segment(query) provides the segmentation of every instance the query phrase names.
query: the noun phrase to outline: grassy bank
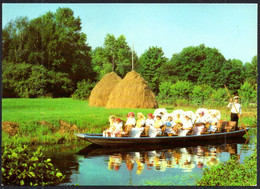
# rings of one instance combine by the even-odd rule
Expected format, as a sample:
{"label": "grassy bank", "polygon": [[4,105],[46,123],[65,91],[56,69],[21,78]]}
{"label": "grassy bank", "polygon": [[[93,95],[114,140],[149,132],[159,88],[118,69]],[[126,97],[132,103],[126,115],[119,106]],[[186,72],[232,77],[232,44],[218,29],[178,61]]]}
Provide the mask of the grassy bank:
{"label": "grassy bank", "polygon": [[[42,98],[38,99],[21,99],[2,99],[2,121],[9,121],[19,123],[19,130],[17,135],[11,137],[6,133],[2,131],[2,145],[13,143],[55,143],[67,141],[76,141],[73,133],[63,133],[59,132],[59,120],[62,120],[70,124],[73,124],[77,126],[79,132],[89,132],[91,133],[100,132],[108,126],[108,117],[113,114],[126,121],[126,116],[129,111],[133,111],[134,113],[141,112],[145,114],[154,112],[154,109],[107,109],[103,107],[89,107],[88,101],[84,101],[74,100],[70,98],[66,98],[46,99]],[[257,113],[256,108],[243,108],[243,115],[242,120],[246,126],[256,126],[257,120]],[[200,107],[190,106],[185,106],[173,107],[160,105],[161,108],[165,107],[170,113],[175,109],[179,109],[196,111],[196,109]],[[216,108],[220,110],[222,115],[222,120],[229,120],[230,109],[224,107],[204,107],[207,108]],[[44,121],[50,122],[55,128],[55,132],[48,127],[38,125],[36,121]]]}

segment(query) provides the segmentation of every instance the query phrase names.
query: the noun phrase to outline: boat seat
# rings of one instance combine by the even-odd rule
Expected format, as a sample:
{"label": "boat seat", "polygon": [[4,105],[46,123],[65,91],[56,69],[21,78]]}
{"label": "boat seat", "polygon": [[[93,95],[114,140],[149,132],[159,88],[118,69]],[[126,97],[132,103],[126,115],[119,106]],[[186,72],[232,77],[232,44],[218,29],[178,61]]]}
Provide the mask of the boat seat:
{"label": "boat seat", "polygon": [[209,132],[201,132],[201,134],[209,134]]}

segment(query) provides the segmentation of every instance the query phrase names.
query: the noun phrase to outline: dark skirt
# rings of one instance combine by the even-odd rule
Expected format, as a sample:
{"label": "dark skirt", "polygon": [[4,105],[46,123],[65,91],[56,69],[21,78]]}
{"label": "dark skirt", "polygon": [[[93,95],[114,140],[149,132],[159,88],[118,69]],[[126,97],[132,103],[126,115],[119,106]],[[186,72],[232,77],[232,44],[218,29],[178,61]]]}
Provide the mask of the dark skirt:
{"label": "dark skirt", "polygon": [[236,130],[238,130],[238,120],[239,118],[237,113],[231,113],[231,121],[236,121],[235,131]]}

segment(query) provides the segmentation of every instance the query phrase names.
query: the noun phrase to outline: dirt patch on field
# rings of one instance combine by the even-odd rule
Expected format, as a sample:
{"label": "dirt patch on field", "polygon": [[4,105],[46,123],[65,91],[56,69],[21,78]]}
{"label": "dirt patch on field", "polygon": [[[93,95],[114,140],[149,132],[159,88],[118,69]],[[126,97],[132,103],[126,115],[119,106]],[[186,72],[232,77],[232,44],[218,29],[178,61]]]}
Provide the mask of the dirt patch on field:
{"label": "dirt patch on field", "polygon": [[59,130],[58,132],[62,134],[70,132],[68,133],[71,133],[78,132],[79,130],[77,126],[75,125],[73,125],[69,124],[62,120],[59,120],[59,124],[60,124]]}
{"label": "dirt patch on field", "polygon": [[44,120],[43,121],[39,121],[38,120],[37,125],[42,126],[48,127],[53,133],[56,129],[56,127],[52,124]]}
{"label": "dirt patch on field", "polygon": [[5,122],[2,122],[2,130],[7,133],[11,136],[13,136],[17,134],[19,129],[19,124],[14,122],[7,121],[3,121]]}
{"label": "dirt patch on field", "polygon": [[242,112],[242,116],[247,117],[257,117],[257,112]]}

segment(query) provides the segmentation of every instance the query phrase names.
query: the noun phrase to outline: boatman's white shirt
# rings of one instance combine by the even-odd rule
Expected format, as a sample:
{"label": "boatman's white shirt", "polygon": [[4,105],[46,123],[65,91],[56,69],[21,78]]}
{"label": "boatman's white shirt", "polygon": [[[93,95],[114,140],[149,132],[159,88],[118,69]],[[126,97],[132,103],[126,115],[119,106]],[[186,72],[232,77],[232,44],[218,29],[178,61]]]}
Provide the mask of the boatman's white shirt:
{"label": "boatman's white shirt", "polygon": [[[241,105],[238,103],[234,103],[234,106],[233,103],[230,103],[226,106],[229,108],[231,108],[231,113],[236,113],[236,115],[238,110],[238,112],[239,114],[243,114],[242,113]],[[235,106],[236,108],[235,110]],[[236,109],[237,109],[237,110],[236,112]]]}

